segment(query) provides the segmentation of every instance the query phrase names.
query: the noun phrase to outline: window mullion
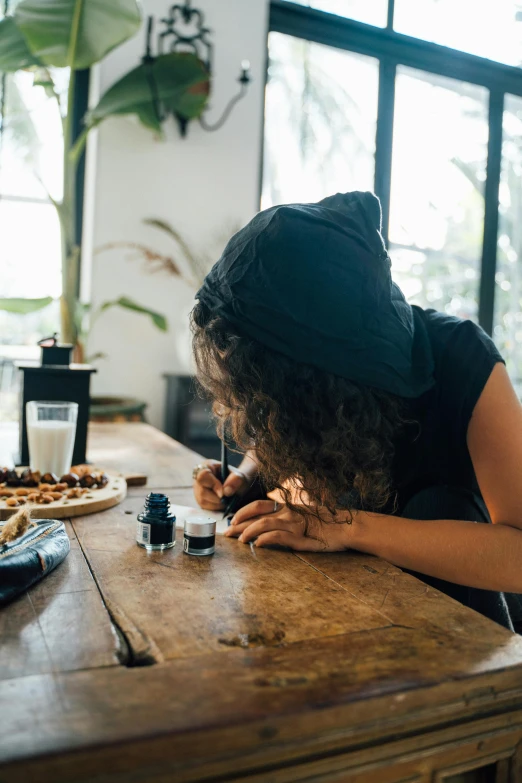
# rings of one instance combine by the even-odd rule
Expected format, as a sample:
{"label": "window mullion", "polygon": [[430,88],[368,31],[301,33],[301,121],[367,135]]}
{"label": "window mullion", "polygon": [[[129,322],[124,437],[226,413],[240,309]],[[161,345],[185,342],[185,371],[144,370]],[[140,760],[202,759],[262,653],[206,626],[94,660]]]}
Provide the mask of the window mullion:
{"label": "window mullion", "polygon": [[499,188],[501,172],[502,146],[502,133],[504,94],[499,91],[490,92],[489,107],[489,132],[487,158],[487,175],[484,193],[485,200],[483,245],[479,299],[479,323],[488,334],[492,334],[494,310],[495,282],[497,247],[499,195]]}
{"label": "window mullion", "polygon": [[388,0],[387,19],[387,29],[393,30],[394,16],[394,12],[395,0]]}
{"label": "window mullion", "polygon": [[379,75],[378,110],[376,136],[375,169],[375,191],[381,202],[382,212],[382,231],[386,244],[388,240],[390,202],[392,156],[393,136],[393,125],[395,94],[395,85],[396,65],[388,59],[380,60]]}

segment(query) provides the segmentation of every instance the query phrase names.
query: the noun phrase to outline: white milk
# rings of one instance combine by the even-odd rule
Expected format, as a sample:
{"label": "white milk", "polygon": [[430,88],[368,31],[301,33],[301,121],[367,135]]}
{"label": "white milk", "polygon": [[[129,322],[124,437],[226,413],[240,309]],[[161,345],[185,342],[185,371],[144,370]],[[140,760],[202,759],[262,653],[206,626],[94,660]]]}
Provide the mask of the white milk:
{"label": "white milk", "polygon": [[50,472],[55,473],[59,477],[70,471],[75,437],[76,423],[67,421],[53,420],[38,420],[27,424],[27,428],[31,470],[43,473]]}

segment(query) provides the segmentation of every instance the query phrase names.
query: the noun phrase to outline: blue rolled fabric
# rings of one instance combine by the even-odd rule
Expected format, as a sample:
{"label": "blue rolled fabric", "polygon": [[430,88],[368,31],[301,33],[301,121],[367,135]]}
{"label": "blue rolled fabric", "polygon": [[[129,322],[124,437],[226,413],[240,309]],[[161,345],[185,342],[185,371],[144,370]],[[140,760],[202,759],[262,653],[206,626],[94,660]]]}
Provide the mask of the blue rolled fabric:
{"label": "blue rolled fabric", "polygon": [[63,522],[55,520],[36,520],[35,525],[29,528],[25,533],[15,540],[0,546],[0,606],[8,602],[47,575],[63,561],[70,551],[70,542]]}
{"label": "blue rolled fabric", "polygon": [[318,203],[281,205],[260,212],[229,241],[220,259],[208,274],[196,297],[214,313],[230,321],[239,332],[298,362],[310,365],[356,382],[409,398],[420,396],[434,385],[434,362],[428,334],[419,313],[407,303],[400,289],[391,279],[391,264],[381,233],[381,210],[379,200],[372,193],[355,191],[326,198]]}

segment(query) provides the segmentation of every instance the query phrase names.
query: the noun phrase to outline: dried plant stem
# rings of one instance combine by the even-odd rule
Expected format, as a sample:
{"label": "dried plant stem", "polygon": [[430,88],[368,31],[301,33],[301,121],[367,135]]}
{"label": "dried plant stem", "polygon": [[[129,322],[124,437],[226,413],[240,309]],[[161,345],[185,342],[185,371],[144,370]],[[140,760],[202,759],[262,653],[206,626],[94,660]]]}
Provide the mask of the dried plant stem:
{"label": "dried plant stem", "polygon": [[0,533],[0,546],[16,540],[24,534],[29,528],[35,524],[31,518],[29,508],[23,507],[16,512],[3,527]]}

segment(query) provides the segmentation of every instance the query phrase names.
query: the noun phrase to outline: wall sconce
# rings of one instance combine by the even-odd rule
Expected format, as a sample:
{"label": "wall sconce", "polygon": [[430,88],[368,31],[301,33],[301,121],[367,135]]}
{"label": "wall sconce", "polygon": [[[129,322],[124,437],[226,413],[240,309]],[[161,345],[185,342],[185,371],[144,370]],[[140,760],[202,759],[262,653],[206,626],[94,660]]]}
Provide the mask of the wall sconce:
{"label": "wall sconce", "polygon": [[[192,7],[191,0],[185,0],[184,4],[175,4],[170,8],[168,17],[160,19],[163,28],[157,37],[157,48],[156,55],[152,54],[152,40],[154,24],[154,18],[149,15],[147,26],[146,49],[142,62],[146,64],[152,64],[158,56],[168,52],[189,52],[197,56],[212,77],[214,44],[208,39],[212,31],[205,26],[203,13],[198,9]],[[246,60],[241,63],[241,70],[238,80],[240,88],[237,94],[231,99],[218,120],[213,123],[208,123],[202,114],[198,121],[205,131],[215,131],[221,128],[227,120],[236,104],[244,97],[251,81],[250,63]],[[162,123],[168,116],[169,112],[158,97],[158,92],[152,82],[151,86],[154,108],[158,118]],[[174,115],[178,123],[181,136],[186,137],[189,120],[178,115]],[[152,67],[150,73],[150,81],[154,80]]]}

